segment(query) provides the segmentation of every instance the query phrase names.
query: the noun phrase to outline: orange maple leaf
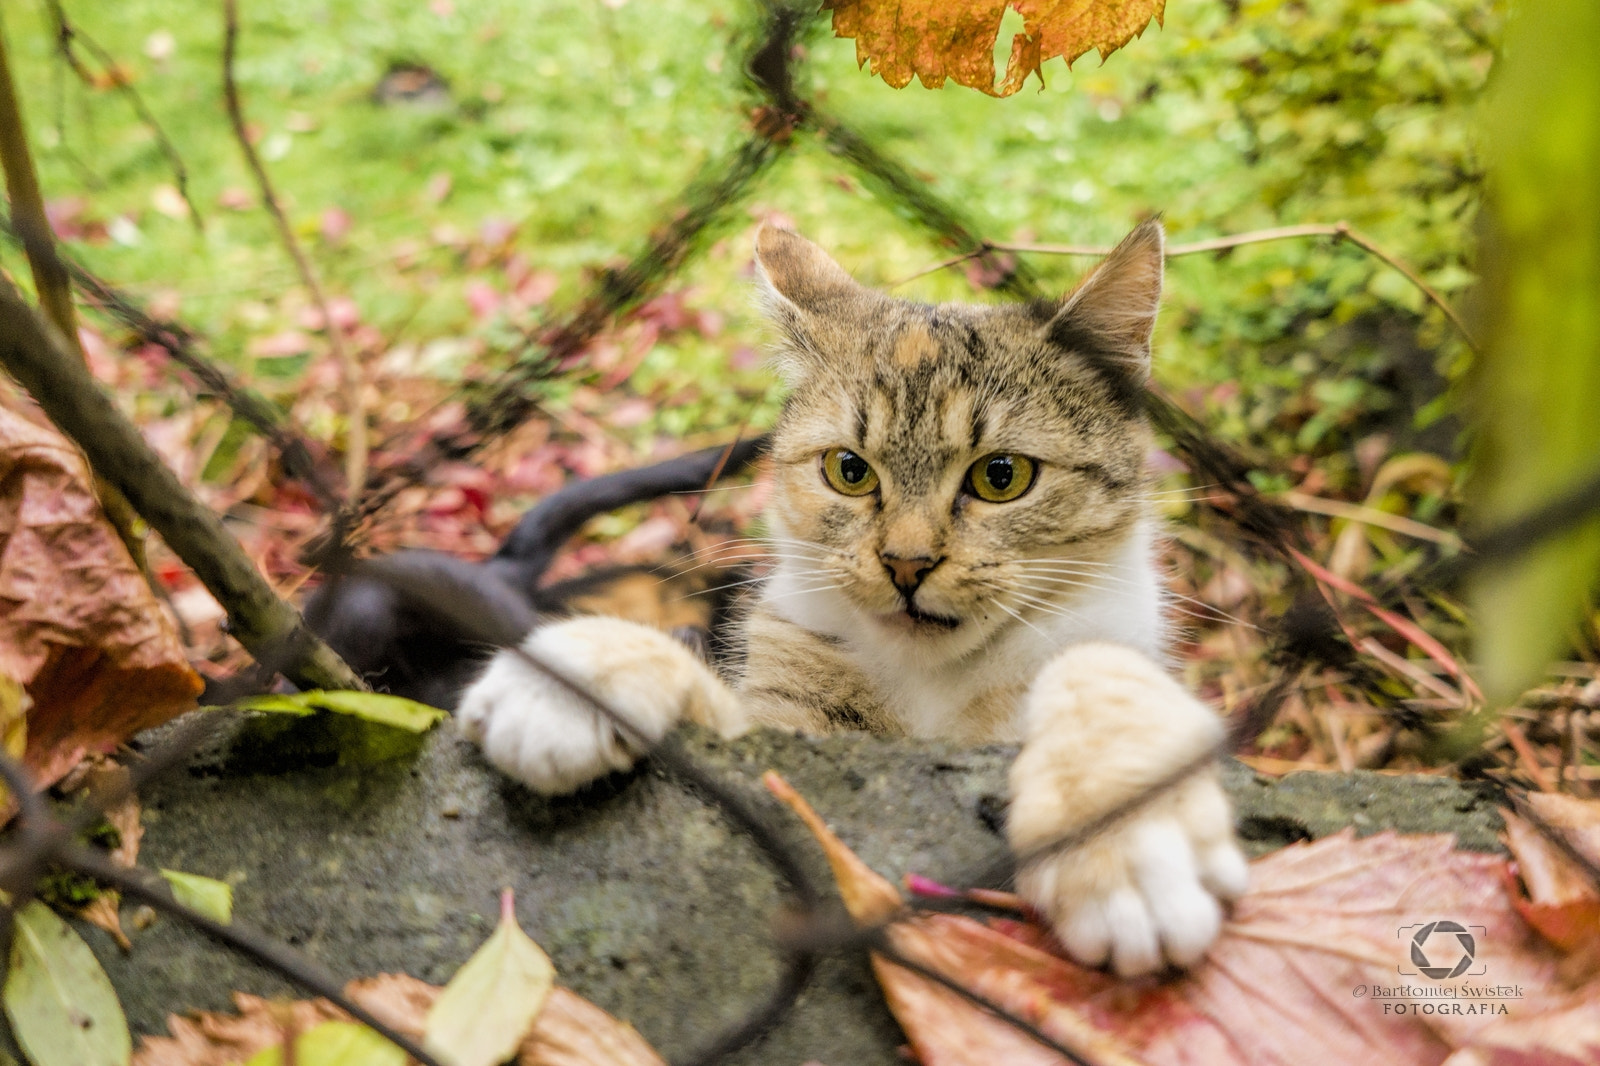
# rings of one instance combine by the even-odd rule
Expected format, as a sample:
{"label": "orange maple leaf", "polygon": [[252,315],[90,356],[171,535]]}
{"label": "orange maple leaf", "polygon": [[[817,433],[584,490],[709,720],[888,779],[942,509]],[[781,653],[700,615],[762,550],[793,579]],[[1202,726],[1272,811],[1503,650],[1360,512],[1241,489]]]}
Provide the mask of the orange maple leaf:
{"label": "orange maple leaf", "polygon": [[[1008,96],[1018,91],[1031,73],[1042,79],[1042,62],[1060,56],[1070,64],[1089,50],[1097,50],[1103,59],[1142,33],[1151,22],[1163,20],[1165,0],[830,0],[835,35],[856,41],[857,61],[895,88],[903,88],[916,76],[925,88],[939,88],[948,79],[993,96]],[[1005,73],[997,83],[993,54],[1004,13],[1009,6],[1024,16],[1024,31],[1013,36]]]}

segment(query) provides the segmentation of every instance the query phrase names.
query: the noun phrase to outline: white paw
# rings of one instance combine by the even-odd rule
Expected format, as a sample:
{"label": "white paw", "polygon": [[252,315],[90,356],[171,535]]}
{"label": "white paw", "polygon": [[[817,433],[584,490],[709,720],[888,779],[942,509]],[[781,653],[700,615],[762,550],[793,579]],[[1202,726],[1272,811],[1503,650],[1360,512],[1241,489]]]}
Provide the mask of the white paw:
{"label": "white paw", "polygon": [[458,728],[481,747],[487,759],[499,769],[543,794],[566,794],[609,772],[625,769],[685,716],[726,730],[738,713],[731,694],[689,650],[660,631],[618,619],[585,617],[538,628],[523,643],[524,650],[614,711],[618,719],[596,712],[592,704],[512,651],[498,652],[481,678],[466,691],[457,710]]}
{"label": "white paw", "polygon": [[[1185,968],[1199,961],[1222,927],[1222,902],[1244,893],[1249,869],[1233,838],[1231,811],[1214,765],[1162,794],[1083,845],[1042,858],[1018,872],[1022,895],[1049,917],[1068,952],[1087,965],[1109,964],[1123,976],[1152,972],[1170,964]],[[1145,793],[1180,768],[1216,749],[1224,733],[1220,721],[1151,659],[1132,649],[1108,643],[1073,646],[1050,661],[1034,680],[1025,709],[1026,741],[1012,769],[1007,835],[1019,855],[1028,855]]]}
{"label": "white paw", "polygon": [[1169,965],[1187,969],[1200,961],[1218,934],[1223,918],[1222,902],[1242,896],[1248,885],[1248,865],[1233,839],[1226,800],[1213,774],[1206,774],[1081,847],[1043,858],[1018,873],[1018,886],[1024,897],[1050,918],[1059,940],[1071,956],[1088,966],[1110,965],[1120,975],[1128,977],[1159,971]]}

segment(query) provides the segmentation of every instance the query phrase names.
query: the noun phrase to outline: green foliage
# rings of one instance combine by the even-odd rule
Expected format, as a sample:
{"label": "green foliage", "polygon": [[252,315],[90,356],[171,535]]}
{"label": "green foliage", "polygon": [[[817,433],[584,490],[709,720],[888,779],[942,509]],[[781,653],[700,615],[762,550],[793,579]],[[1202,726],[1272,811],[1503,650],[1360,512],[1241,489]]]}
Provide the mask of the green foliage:
{"label": "green foliage", "polygon": [[[1487,117],[1491,148],[1491,208],[1484,252],[1489,349],[1476,366],[1472,384],[1481,430],[1472,485],[1481,525],[1518,516],[1600,471],[1600,421],[1593,408],[1600,395],[1600,203],[1592,192],[1600,164],[1600,67],[1594,63],[1593,42],[1600,38],[1600,9],[1587,0],[1554,0],[1528,6],[1513,26],[1503,71]],[[1476,598],[1483,679],[1491,699],[1507,699],[1532,684],[1578,623],[1578,607],[1592,597],[1600,571],[1600,523],[1593,522],[1481,577]]]}

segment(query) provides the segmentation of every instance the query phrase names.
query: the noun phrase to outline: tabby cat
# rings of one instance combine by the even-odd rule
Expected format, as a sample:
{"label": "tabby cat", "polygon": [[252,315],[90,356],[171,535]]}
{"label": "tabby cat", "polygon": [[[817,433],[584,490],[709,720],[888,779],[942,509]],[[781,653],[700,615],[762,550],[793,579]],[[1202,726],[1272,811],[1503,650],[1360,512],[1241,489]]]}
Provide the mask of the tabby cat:
{"label": "tabby cat", "polygon": [[[625,739],[568,690],[504,651],[463,697],[458,720],[494,765],[542,793],[565,793],[636,759],[639,740],[653,741],[684,718],[733,734],[756,724],[812,733],[849,730],[1023,746],[1011,772],[1007,839],[1022,854],[1100,816],[1221,742],[1220,720],[1172,679],[1163,664],[1163,605],[1145,463],[1149,437],[1140,402],[1162,283],[1164,231],[1156,220],[1140,225],[1063,300],[998,306],[920,305],[863,288],[810,241],[768,225],[756,240],[766,308],[782,335],[776,361],[792,391],[773,435],[774,491],[768,513],[774,567],[745,619],[746,656],[732,686],[663,632],[612,618],[579,618],[537,628],[524,647],[626,717],[639,736]],[[1218,933],[1224,901],[1245,891],[1248,870],[1234,839],[1229,806],[1214,767],[1151,801],[1080,848],[1031,863],[1017,877],[1021,893],[1052,920],[1062,944],[1078,960],[1129,975],[1196,963]]]}

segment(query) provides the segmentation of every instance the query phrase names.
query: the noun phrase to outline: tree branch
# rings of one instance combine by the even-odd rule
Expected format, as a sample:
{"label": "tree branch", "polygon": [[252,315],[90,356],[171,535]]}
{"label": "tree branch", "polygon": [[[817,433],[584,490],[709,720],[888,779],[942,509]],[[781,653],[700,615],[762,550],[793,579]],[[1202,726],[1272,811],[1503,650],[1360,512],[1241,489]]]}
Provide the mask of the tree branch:
{"label": "tree branch", "polygon": [[[42,197],[11,72],[4,35],[0,31],[0,166],[4,170],[13,221],[30,265],[40,305],[82,363],[87,361],[79,341],[74,303],[67,271],[58,255]],[[156,583],[148,569],[143,544],[134,529],[134,513],[125,496],[97,476],[94,483],[103,511],[129,552],[138,568],[155,589]]]}
{"label": "tree branch", "polygon": [[236,0],[224,0],[225,30],[223,58],[223,83],[226,106],[236,139],[256,182],[263,204],[273,219],[280,238],[322,319],[332,352],[340,368],[347,409],[347,441],[345,469],[349,498],[354,503],[363,491],[368,461],[368,439],[363,391],[364,375],[358,359],[346,348],[340,326],[333,320],[326,297],[310,261],[301,247],[286,217],[264,166],[250,141],[234,74],[234,66],[239,30]]}
{"label": "tree branch", "polygon": [[30,392],[54,423],[83,448],[92,469],[121,491],[228,612],[230,633],[259,660],[274,661],[281,655],[285,675],[302,687],[364,689],[365,685],[333,651],[305,628],[298,612],[276,595],[218,517],[184,487],[103,391],[57,329],[42,321],[9,283],[0,278],[0,363]]}

